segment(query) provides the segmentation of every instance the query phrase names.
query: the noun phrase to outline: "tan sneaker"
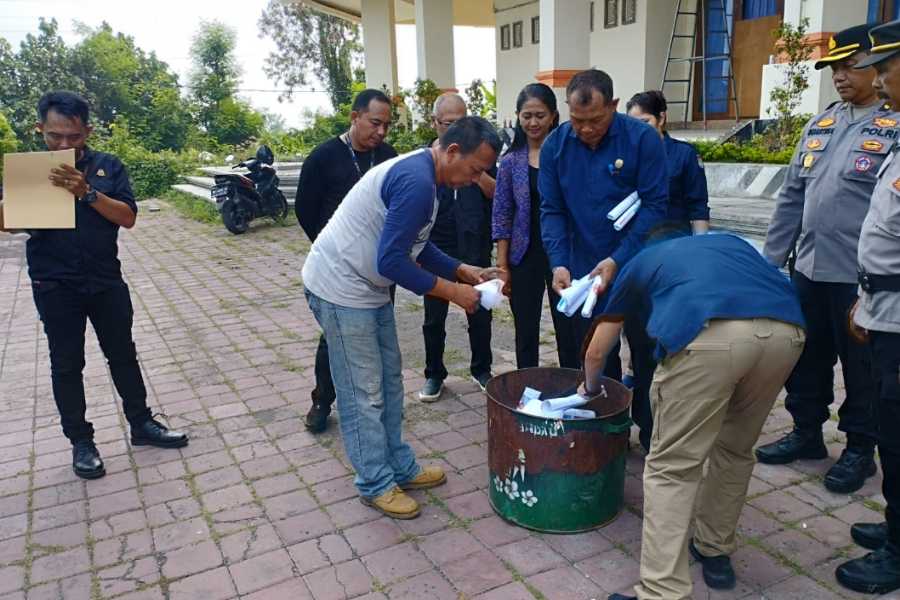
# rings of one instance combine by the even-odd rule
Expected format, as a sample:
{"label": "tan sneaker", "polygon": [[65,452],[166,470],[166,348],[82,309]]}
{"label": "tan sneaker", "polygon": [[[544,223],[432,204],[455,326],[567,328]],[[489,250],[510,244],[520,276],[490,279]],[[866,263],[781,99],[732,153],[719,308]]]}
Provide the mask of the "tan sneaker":
{"label": "tan sneaker", "polygon": [[420,473],[410,481],[399,484],[402,489],[406,490],[427,489],[439,486],[445,483],[447,479],[445,474],[442,468],[438,466],[428,466],[421,469]]}
{"label": "tan sneaker", "polygon": [[420,515],[420,509],[418,503],[412,498],[404,493],[399,487],[395,486],[377,498],[372,499],[364,497],[359,497],[362,503],[375,509],[390,517],[398,519],[412,519]]}

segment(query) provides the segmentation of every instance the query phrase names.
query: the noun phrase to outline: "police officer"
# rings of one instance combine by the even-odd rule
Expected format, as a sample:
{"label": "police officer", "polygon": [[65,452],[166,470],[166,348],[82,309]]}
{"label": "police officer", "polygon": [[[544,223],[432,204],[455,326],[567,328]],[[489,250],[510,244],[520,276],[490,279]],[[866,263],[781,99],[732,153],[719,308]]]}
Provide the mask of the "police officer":
{"label": "police officer", "polygon": [[[445,253],[466,263],[481,267],[490,266],[492,245],[490,223],[495,184],[496,168],[484,172],[476,183],[457,189],[442,187],[437,190],[439,206],[434,226],[429,240]],[[426,358],[425,383],[418,397],[425,402],[439,401],[443,388],[443,383],[448,373],[443,361],[446,335],[445,327],[449,304],[445,299],[425,295],[423,332]],[[467,316],[471,356],[470,370],[473,380],[483,391],[492,374],[491,328],[492,320],[491,311],[479,310]],[[458,94],[448,92],[438,97],[434,104],[432,120],[436,132],[441,137],[455,122],[467,116],[467,106]]]}
{"label": "police officer", "polygon": [[[668,201],[668,172],[662,139],[654,129],[634,118],[617,112],[618,102],[613,93],[613,82],[607,73],[595,68],[577,73],[567,85],[566,96],[570,114],[569,121],[559,126],[546,138],[541,149],[538,185],[541,197],[541,233],[553,274],[553,288],[558,293],[571,286],[571,281],[589,274],[602,276],[602,294],[612,284],[618,271],[640,250],[645,236],[652,226],[663,219]],[[606,215],[610,210],[636,190],[643,205],[623,231],[616,231]],[[591,319],[582,318],[579,313],[572,317],[577,347],[581,345],[591,325]],[[621,365],[616,352],[607,361],[606,374],[621,380]],[[605,296],[596,307],[597,313],[602,312]]]}
{"label": "police officer", "polygon": [[847,447],[825,476],[825,488],[837,493],[851,493],[861,488],[866,478],[875,474],[874,449],[876,428],[872,410],[876,392],[872,379],[870,348],[850,340],[845,324],[847,312],[856,300],[856,257],[859,235],[880,166],[897,142],[900,116],[878,99],[873,88],[874,68],[855,69],[871,46],[866,25],[860,25],[839,32],[829,41],[829,53],[814,65],[818,70],[831,65],[833,82],[842,100],[808,122],[789,168],[771,220],[764,249],[765,256],[778,267],[784,266],[796,244],[796,269],[792,276],[808,325],[808,340],[801,358],[786,385],[786,407],[794,419],[794,429],[778,441],[756,449],[758,461],[769,464],[786,464],[798,459],[822,459],[828,456],[821,427],[829,417],[829,406],[833,401],[833,368],[840,357],[847,396],[839,411],[839,429],[847,434]]}
{"label": "police officer", "polygon": [[[49,343],[52,387],[64,434],[73,445],[73,470],[80,478],[93,479],[105,476],[105,468],[93,440],[94,428],[85,418],[86,404],[82,372],[85,364],[84,346],[86,321],[90,319],[108,364],[113,382],[123,401],[125,416],[130,426],[132,444],[172,448],[185,446],[189,441],[185,434],[171,430],[152,418],[132,336],[133,309],[128,288],[122,278],[117,252],[117,238],[119,227],[134,227],[137,210],[125,167],[115,156],[91,150],[85,144],[90,132],[88,102],[78,95],[66,90],[46,93],[38,103],[39,122],[37,126],[49,150],[75,149],[76,166],[62,165],[48,173],[51,183],[71,193],[75,204],[75,229],[30,230],[26,250],[34,301]],[[0,210],[0,231],[5,230]]]}
{"label": "police officer", "polygon": [[[885,594],[900,588],[900,162],[897,155],[899,149],[895,145],[878,175],[878,181],[861,231],[858,253],[860,296],[851,314],[851,327],[870,339],[874,358],[874,373],[878,391],[875,407],[878,427],[878,448],[884,477],[883,492],[886,502],[886,523],[873,524],[857,523],[851,529],[852,538],[860,545],[875,552],[840,565],[836,571],[837,580],[849,589],[865,593]],[[900,20],[871,29],[871,57],[856,66],[864,69],[874,66],[878,74],[874,84],[880,95],[888,97],[893,105],[900,105]]]}

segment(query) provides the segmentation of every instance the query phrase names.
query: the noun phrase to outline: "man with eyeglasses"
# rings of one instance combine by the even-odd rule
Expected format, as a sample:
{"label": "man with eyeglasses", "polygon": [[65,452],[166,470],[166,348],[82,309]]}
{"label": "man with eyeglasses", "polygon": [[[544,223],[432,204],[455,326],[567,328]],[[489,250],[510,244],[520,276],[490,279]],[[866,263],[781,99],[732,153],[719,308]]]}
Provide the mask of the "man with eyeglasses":
{"label": "man with eyeglasses", "polygon": [[[300,225],[313,243],[354,184],[371,168],[398,155],[393,147],[384,141],[391,124],[391,101],[382,91],[367,88],[355,96],[351,109],[351,125],[349,131],[318,145],[304,161],[299,180],[295,203],[295,212]],[[324,432],[335,398],[335,391],[330,372],[327,343],[324,336],[320,336],[315,362],[315,387],[311,393],[312,405],[305,419],[306,428],[313,433]]]}
{"label": "man with eyeglasses", "polygon": [[[476,183],[457,189],[442,187],[437,190],[439,208],[435,223],[430,235],[430,241],[446,254],[468,264],[483,267],[490,266],[492,245],[490,226],[492,205],[495,186],[496,167],[483,172]],[[446,335],[445,325],[450,303],[438,297],[426,296],[424,300],[424,317],[423,332],[426,354],[425,385],[418,395],[423,402],[434,402],[440,399],[448,372],[443,361]],[[482,309],[468,315],[468,333],[471,353],[470,372],[474,380],[483,391],[487,382],[491,377],[492,354],[491,349],[491,312]],[[455,123],[467,115],[467,105],[457,93],[444,93],[436,99],[433,110],[432,122],[438,137],[442,136]]]}
{"label": "man with eyeglasses", "polygon": [[[572,280],[589,274],[602,276],[601,294],[606,292],[620,269],[639,251],[650,228],[664,218],[668,197],[666,157],[662,139],[652,127],[634,118],[617,112],[618,100],[613,94],[613,82],[607,73],[595,68],[577,73],[567,85],[566,95],[570,118],[547,137],[541,151],[539,181],[542,238],[553,273],[553,288],[558,293],[571,286]],[[640,210],[621,231],[616,231],[606,215],[610,210],[636,190],[641,201]],[[580,347],[592,322],[577,314],[572,317],[576,341]],[[617,348],[610,356],[606,368],[606,375],[621,381],[621,366]],[[595,308],[595,315],[603,312],[606,301],[602,296]]]}

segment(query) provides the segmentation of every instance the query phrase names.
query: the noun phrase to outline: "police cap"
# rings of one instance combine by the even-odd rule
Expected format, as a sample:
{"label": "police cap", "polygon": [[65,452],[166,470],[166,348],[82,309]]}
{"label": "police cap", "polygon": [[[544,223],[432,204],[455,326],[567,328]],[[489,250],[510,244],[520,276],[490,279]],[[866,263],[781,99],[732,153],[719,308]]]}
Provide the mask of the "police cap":
{"label": "police cap", "polygon": [[875,27],[870,30],[869,35],[871,39],[871,45],[870,56],[859,63],[855,68],[862,69],[876,64],[895,56],[900,50],[900,20],[896,20]]}
{"label": "police cap", "polygon": [[817,61],[814,66],[818,70],[838,62],[849,57],[858,52],[869,52],[872,43],[869,36],[869,32],[870,26],[864,24],[848,28],[836,33],[829,39],[828,46],[828,54]]}

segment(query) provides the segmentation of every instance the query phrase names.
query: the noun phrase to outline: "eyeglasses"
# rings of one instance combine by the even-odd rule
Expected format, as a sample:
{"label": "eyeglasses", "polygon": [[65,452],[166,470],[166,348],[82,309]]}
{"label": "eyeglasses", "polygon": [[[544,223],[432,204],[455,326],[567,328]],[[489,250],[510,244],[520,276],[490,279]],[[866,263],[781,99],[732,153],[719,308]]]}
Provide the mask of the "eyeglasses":
{"label": "eyeglasses", "polygon": [[453,125],[456,121],[457,120],[446,121],[448,120],[440,120],[436,118],[438,117],[433,117],[434,123],[439,126],[446,128],[448,128]]}

